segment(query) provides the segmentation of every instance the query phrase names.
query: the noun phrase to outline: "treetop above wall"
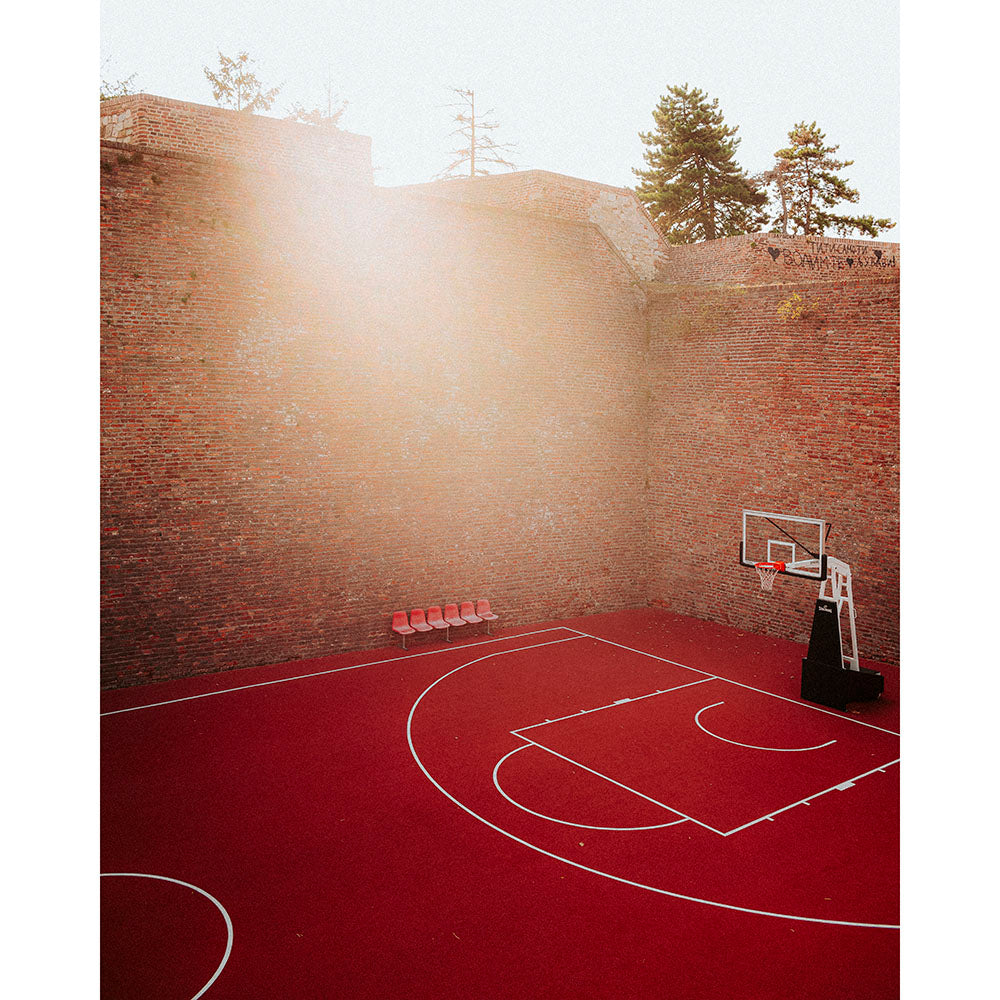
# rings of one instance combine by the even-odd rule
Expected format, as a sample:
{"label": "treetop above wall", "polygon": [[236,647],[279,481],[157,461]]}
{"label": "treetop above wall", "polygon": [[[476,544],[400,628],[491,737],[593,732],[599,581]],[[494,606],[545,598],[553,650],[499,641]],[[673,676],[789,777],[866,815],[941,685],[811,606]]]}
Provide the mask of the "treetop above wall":
{"label": "treetop above wall", "polygon": [[[425,196],[498,207],[597,225],[638,281],[671,284],[768,284],[807,280],[862,280],[899,276],[899,243],[763,233],[671,246],[662,238],[633,190],[539,169],[472,178],[451,179],[386,189],[400,196]],[[260,167],[332,175],[340,182],[355,183],[373,189],[371,138],[335,129],[319,129],[306,124],[137,93],[100,102],[101,138],[177,155],[204,156]]]}

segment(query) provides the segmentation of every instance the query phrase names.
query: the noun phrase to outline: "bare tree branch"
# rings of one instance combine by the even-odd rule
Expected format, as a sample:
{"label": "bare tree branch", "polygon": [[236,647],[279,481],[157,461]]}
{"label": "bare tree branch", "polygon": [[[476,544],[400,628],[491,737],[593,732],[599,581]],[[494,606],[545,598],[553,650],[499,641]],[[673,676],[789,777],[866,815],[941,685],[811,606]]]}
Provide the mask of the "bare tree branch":
{"label": "bare tree branch", "polygon": [[460,175],[455,172],[468,163],[468,177],[489,175],[490,170],[482,164],[491,164],[511,170],[517,170],[517,166],[503,155],[516,149],[512,143],[497,143],[489,133],[498,128],[500,124],[490,118],[495,112],[492,108],[481,115],[476,112],[474,91],[460,88],[452,88],[453,92],[460,97],[462,101],[443,106],[460,110],[452,118],[459,126],[451,132],[449,136],[458,136],[462,141],[458,148],[451,150],[450,154],[453,158],[449,166],[436,175],[435,180]]}

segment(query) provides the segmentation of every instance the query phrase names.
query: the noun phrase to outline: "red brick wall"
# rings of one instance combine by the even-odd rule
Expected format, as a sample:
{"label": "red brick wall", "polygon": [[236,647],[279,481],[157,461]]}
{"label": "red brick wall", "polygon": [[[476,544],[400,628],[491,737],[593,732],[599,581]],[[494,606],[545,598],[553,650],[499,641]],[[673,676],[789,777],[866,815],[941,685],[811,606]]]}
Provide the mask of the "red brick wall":
{"label": "red brick wall", "polygon": [[371,138],[336,129],[316,127],[260,115],[254,115],[146,94],[137,94],[103,100],[100,105],[101,138],[185,155],[208,156],[268,169],[307,171],[337,176],[338,181],[368,185],[372,184]]}
{"label": "red brick wall", "polygon": [[900,264],[899,245],[894,243],[821,237],[788,236],[780,234],[762,233],[703,242],[697,244],[669,247],[665,261],[659,265],[657,280],[673,284],[681,283],[764,284],[818,280],[863,281],[878,277],[894,277],[898,280]]}
{"label": "red brick wall", "polygon": [[[762,594],[755,571],[737,565],[741,510],[747,508],[825,518],[833,524],[828,551],[852,565],[860,655],[895,662],[899,656],[899,274],[862,281],[851,271],[851,280],[747,287],[679,286],[651,294],[649,311],[650,467],[649,472],[650,600],[671,610],[761,633],[807,641],[818,584],[779,576],[772,595]],[[790,302],[808,307],[800,318],[781,319],[781,306]],[[703,245],[692,250],[703,255],[714,249]]]}
{"label": "red brick wall", "polygon": [[392,610],[490,596],[507,625],[647,604],[789,638],[806,639],[816,588],[785,577],[763,598],[754,573],[736,565],[740,512],[744,506],[824,517],[834,523],[830,550],[853,565],[861,656],[898,659],[898,417],[899,257],[897,244],[765,235],[664,249],[624,191],[537,171],[476,182],[476,198],[429,197],[374,188],[359,146],[345,139],[344,170],[319,129],[144,97],[104,103],[105,126],[133,142],[102,142],[102,684],[115,686],[385,644]]}
{"label": "red brick wall", "polygon": [[633,191],[542,170],[530,170],[475,178],[458,178],[395,189],[404,193],[420,193],[476,203],[504,206],[541,215],[591,223],[598,226],[639,279],[652,280],[658,277],[658,268],[664,265],[670,248],[657,232],[648,215]]}
{"label": "red brick wall", "polygon": [[174,153],[162,155],[105,142],[102,149],[102,684],[114,686],[386,644],[391,611],[464,598],[490,597],[506,625],[642,604],[646,592],[645,421],[643,300],[625,266],[592,226],[436,200],[400,201],[369,188],[339,188],[304,172],[268,173]]}

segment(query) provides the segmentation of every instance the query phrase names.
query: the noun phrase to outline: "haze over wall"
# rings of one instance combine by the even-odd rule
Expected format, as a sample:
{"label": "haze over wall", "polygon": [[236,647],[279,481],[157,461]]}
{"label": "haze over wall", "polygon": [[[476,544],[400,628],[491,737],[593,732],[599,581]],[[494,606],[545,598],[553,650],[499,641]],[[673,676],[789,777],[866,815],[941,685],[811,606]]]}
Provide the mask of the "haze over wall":
{"label": "haze over wall", "polygon": [[[773,506],[832,519],[856,570],[862,656],[898,657],[898,246],[764,237],[690,247],[665,247],[627,190],[531,170],[489,194],[444,187],[392,191],[373,186],[364,138],[139,95],[102,104],[102,685],[114,686],[389,644],[391,611],[484,596],[495,602],[505,626],[654,603],[676,611],[795,639],[808,627],[809,595],[776,595],[763,606],[753,573],[735,565],[740,508]],[[811,304],[808,314],[789,323],[778,308],[797,289]]]}

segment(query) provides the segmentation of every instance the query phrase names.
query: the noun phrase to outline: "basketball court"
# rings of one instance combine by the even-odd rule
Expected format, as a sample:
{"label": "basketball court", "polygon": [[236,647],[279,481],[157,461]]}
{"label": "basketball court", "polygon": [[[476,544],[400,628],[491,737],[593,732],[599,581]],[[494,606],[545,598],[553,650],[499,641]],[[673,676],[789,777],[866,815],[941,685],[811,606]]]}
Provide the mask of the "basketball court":
{"label": "basketball court", "polygon": [[650,609],[637,609],[455,639],[249,669],[102,694],[102,972],[104,997],[575,997],[888,998],[899,994],[899,780],[898,669],[860,659],[859,667],[885,678],[882,695],[835,710],[800,697],[804,646]]}

